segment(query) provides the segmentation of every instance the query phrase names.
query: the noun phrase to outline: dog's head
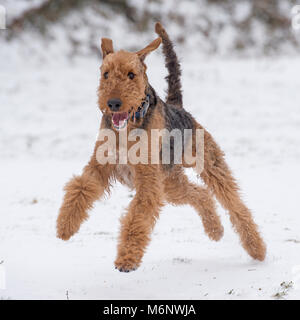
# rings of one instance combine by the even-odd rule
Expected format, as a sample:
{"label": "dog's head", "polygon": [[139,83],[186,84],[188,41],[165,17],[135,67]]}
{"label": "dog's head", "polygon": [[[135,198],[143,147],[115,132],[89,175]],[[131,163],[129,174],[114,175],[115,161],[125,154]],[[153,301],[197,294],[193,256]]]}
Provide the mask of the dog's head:
{"label": "dog's head", "polygon": [[146,66],[144,62],[146,56],[151,52],[158,48],[162,40],[159,37],[143,49],[137,52],[120,51],[114,52],[112,40],[103,37],[101,46],[103,58],[103,62],[101,68],[101,76],[99,90],[99,106],[102,112],[111,116],[112,126],[115,130],[119,130],[127,126],[129,120],[142,104],[146,97],[145,91],[147,87],[148,83],[146,72]]}

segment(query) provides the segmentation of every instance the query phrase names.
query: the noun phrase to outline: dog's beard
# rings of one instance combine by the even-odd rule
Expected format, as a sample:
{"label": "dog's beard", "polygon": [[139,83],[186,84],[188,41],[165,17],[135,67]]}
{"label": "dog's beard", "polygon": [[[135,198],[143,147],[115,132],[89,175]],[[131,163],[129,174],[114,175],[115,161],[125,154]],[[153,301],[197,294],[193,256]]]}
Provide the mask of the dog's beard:
{"label": "dog's beard", "polygon": [[128,112],[124,112],[122,113],[113,113],[112,116],[112,123],[114,127],[116,130],[120,130],[126,128],[128,122],[129,116]]}

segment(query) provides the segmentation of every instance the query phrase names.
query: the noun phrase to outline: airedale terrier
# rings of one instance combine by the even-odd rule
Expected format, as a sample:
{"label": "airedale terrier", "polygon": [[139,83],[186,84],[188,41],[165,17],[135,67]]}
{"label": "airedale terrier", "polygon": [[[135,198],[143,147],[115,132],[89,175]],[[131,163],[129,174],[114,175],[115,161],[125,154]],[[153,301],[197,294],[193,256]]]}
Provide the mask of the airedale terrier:
{"label": "airedale terrier", "polygon": [[[157,22],[155,30],[159,37],[139,52],[114,51],[112,40],[103,37],[102,46],[103,62],[101,68],[101,77],[98,95],[99,108],[103,113],[100,129],[110,129],[115,132],[117,143],[119,143],[119,134],[124,127],[128,131],[138,128],[144,129],[148,134],[153,129],[191,129],[194,135],[196,129],[204,129],[204,166],[200,175],[207,187],[206,189],[190,182],[184,172],[184,167],[191,167],[187,163],[166,165],[149,163],[125,164],[106,163],[101,164],[97,158],[97,149],[104,141],[97,141],[92,157],[83,170],[82,175],[73,177],[65,187],[66,191],[57,221],[57,236],[66,241],[79,230],[80,226],[88,217],[87,211],[92,208],[94,201],[99,199],[105,192],[109,193],[111,183],[117,180],[135,189],[136,193],[127,210],[127,214],[122,217],[117,256],[115,266],[119,271],[128,272],[134,270],[140,265],[145,251],[150,239],[151,232],[165,202],[175,205],[188,204],[195,208],[202,220],[205,231],[212,240],[218,241],[223,236],[223,229],[217,212],[213,195],[228,212],[233,226],[240,238],[242,246],[254,259],[264,260],[266,251],[265,245],[252,218],[251,213],[240,198],[238,185],[224,159],[224,154],[212,137],[182,106],[181,73],[180,66],[173,45],[161,24]],[[162,101],[148,81],[144,60],[148,54],[158,48],[162,41],[166,67],[169,73],[167,77],[168,89],[166,102]],[[195,155],[195,142],[193,138],[193,151]],[[128,142],[128,149],[133,144]]]}

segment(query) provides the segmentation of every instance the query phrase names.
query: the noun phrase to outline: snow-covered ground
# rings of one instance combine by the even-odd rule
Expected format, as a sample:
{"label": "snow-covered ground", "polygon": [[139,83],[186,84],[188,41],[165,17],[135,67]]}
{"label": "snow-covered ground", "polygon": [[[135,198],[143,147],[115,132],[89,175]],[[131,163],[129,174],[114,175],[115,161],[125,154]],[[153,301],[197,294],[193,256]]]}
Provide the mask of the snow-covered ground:
{"label": "snow-covered ground", "polygon": [[[25,299],[77,299],[275,299],[274,294],[285,299],[300,298],[300,213],[299,206],[300,172],[299,164],[300,150],[300,93],[300,58],[262,59],[229,59],[203,58],[194,53],[182,57],[184,94],[185,107],[211,132],[227,154],[227,159],[242,187],[243,197],[253,213],[268,247],[267,259],[263,262],[253,261],[243,250],[224,210],[218,207],[225,229],[225,235],[219,243],[211,242],[204,233],[200,219],[192,208],[165,206],[154,231],[153,237],[141,267],[136,271],[128,274],[115,271],[113,263],[115,257],[120,216],[132,198],[132,193],[117,184],[110,198],[97,203],[79,232],[68,243],[55,238],[55,223],[63,194],[62,187],[73,174],[78,174],[90,157],[100,121],[100,113],[97,108],[96,99],[100,62],[93,58],[75,59],[67,62],[63,60],[31,61],[24,46],[24,59],[17,59],[15,50],[6,51],[0,60],[0,173],[1,177],[0,210],[0,258],[6,271],[6,290],[0,290],[0,298]],[[147,59],[149,78],[155,89],[163,96],[165,87],[163,59],[160,50]],[[188,171],[191,179],[195,179],[193,172]]]}

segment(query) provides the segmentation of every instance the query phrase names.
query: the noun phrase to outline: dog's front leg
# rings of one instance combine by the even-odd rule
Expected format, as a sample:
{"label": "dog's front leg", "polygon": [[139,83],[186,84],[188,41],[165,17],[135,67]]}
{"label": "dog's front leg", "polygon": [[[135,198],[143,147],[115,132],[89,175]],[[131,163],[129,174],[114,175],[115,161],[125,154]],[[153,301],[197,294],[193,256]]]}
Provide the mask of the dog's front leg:
{"label": "dog's front leg", "polygon": [[99,143],[97,143],[95,147],[95,151],[90,161],[83,171],[82,175],[73,177],[66,185],[64,189],[66,193],[57,219],[57,237],[62,239],[67,240],[79,230],[80,226],[88,217],[87,211],[92,208],[94,201],[100,198],[109,187],[110,178],[113,171],[113,165],[108,164],[104,165],[99,164],[96,158],[96,151]]}
{"label": "dog's front leg", "polygon": [[140,264],[145,251],[150,239],[151,232],[159,215],[160,209],[163,204],[163,190],[159,167],[154,165],[135,165],[135,180],[136,194],[129,206],[127,214],[121,218],[121,230],[119,240],[117,258],[115,262],[115,266],[119,271],[128,272],[136,269]]}

